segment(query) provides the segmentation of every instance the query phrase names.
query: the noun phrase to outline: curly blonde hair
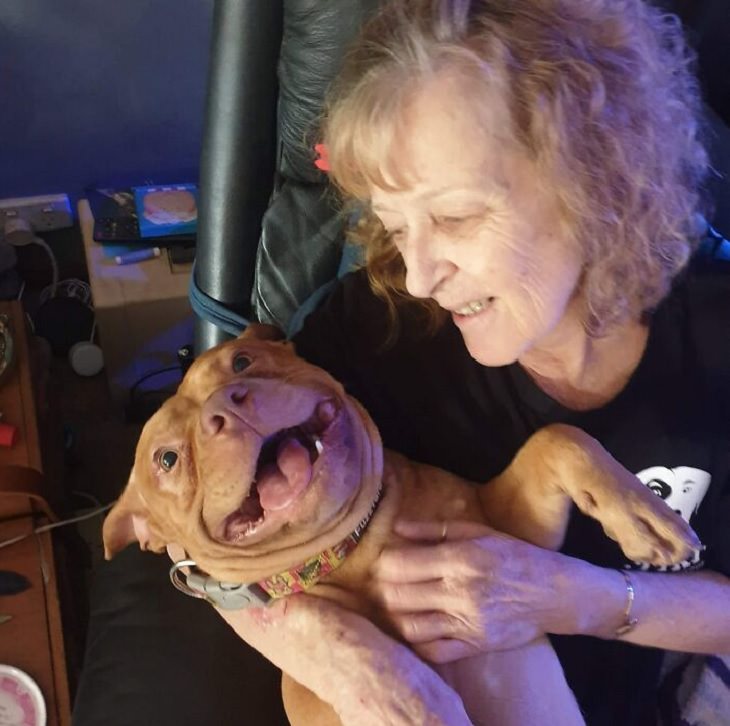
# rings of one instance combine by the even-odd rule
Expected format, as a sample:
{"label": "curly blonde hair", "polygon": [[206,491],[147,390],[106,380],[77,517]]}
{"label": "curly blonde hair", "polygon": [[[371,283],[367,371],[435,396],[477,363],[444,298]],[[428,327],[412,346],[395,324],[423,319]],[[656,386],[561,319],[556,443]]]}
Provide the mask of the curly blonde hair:
{"label": "curly blonde hair", "polygon": [[[411,95],[444,69],[464,72],[481,84],[505,89],[514,135],[535,164],[537,177],[557,191],[559,207],[586,260],[582,285],[587,307],[585,327],[598,336],[610,327],[653,310],[669,290],[673,278],[684,267],[697,242],[697,217],[705,203],[701,191],[709,160],[700,139],[701,102],[692,67],[694,58],[685,44],[679,20],[639,0],[387,0],[380,10],[366,23],[329,95],[322,130],[328,151],[331,177],[347,199],[361,202],[364,210],[353,236],[364,245],[371,285],[389,304],[394,314],[397,301],[407,299],[404,262],[367,203],[372,186],[388,188],[388,179],[398,179],[398,169],[387,168],[398,137],[398,127]],[[439,317],[434,303],[426,303],[435,322]]]}

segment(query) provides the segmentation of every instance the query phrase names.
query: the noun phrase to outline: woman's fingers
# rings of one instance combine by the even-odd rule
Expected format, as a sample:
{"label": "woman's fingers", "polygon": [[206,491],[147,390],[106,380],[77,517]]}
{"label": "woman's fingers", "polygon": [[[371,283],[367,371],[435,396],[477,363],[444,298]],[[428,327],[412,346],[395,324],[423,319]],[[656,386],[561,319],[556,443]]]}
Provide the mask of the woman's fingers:
{"label": "woman's fingers", "polygon": [[443,552],[452,545],[448,543],[437,547],[426,546],[422,544],[401,546],[385,550],[378,559],[373,568],[373,574],[381,581],[397,583],[408,583],[421,582],[440,579],[445,576],[456,574],[456,564],[451,556],[452,552]]}
{"label": "woman's fingers", "polygon": [[442,592],[442,580],[428,580],[409,583],[382,581],[377,589],[380,600],[389,612],[418,612],[429,611],[442,607],[448,607]]}
{"label": "woman's fingers", "polygon": [[413,649],[420,657],[429,662],[436,664],[443,664],[459,660],[473,656],[480,652],[480,648],[476,647],[470,643],[454,639],[441,639],[426,643],[413,645]]}
{"label": "woman's fingers", "polygon": [[430,611],[422,613],[394,614],[392,618],[396,627],[404,638],[412,644],[423,644],[447,638],[457,638],[464,641],[477,641],[480,634],[467,619],[441,611]]}
{"label": "woman's fingers", "polygon": [[467,539],[472,539],[494,533],[492,529],[482,523],[456,520],[448,521],[425,521],[397,520],[395,524],[395,532],[405,538],[418,541],[435,543]]}
{"label": "woman's fingers", "polygon": [[449,522],[446,531],[446,539],[442,540],[444,522],[403,522],[396,531],[413,534],[407,538],[415,543],[385,549],[374,566],[374,576],[383,581],[406,583],[443,579],[451,580],[476,576],[489,571],[494,557],[499,557],[507,537],[481,524],[469,522]]}
{"label": "woman's fingers", "polygon": [[519,647],[544,632],[555,603],[554,559],[559,556],[515,539],[479,523],[451,521],[444,527],[443,522],[410,522],[400,521],[395,530],[406,539],[399,545],[383,551],[373,569],[375,591],[404,639],[421,649],[419,653],[432,662],[447,662],[468,653]]}
{"label": "woman's fingers", "polygon": [[478,589],[483,591],[482,577],[478,583],[471,579],[449,578],[408,582],[380,580],[376,587],[378,597],[387,610],[392,613],[422,613],[440,610],[453,614],[456,619],[466,617],[465,609]]}

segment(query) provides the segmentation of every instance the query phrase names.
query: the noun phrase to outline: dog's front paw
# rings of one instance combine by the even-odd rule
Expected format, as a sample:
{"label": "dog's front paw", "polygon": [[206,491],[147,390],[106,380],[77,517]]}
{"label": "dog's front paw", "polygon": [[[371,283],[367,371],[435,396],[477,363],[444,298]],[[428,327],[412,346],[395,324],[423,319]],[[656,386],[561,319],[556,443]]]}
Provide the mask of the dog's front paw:
{"label": "dog's front paw", "polygon": [[635,477],[627,473],[626,477],[622,477],[619,486],[608,487],[598,492],[587,490],[583,492],[583,501],[577,501],[580,508],[600,522],[607,535],[618,543],[629,560],[657,566],[671,566],[693,558],[696,552],[703,548],[699,539],[689,524]]}

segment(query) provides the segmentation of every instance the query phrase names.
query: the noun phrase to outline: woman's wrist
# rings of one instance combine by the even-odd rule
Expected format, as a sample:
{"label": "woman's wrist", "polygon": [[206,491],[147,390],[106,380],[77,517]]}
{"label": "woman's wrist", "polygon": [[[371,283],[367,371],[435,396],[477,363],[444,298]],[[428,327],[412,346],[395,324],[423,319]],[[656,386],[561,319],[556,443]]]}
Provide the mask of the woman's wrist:
{"label": "woman's wrist", "polygon": [[617,629],[614,634],[614,637],[618,638],[629,634],[639,622],[637,615],[637,608],[635,607],[636,591],[633,577],[625,570],[618,570],[624,580],[626,590],[626,598],[622,624]]}
{"label": "woman's wrist", "polygon": [[626,580],[620,571],[604,568],[564,555],[558,555],[558,565],[554,578],[556,594],[556,606],[551,611],[547,633],[571,635],[576,634],[593,636],[608,639],[616,637],[617,633],[633,616],[632,611],[627,614],[628,592]]}

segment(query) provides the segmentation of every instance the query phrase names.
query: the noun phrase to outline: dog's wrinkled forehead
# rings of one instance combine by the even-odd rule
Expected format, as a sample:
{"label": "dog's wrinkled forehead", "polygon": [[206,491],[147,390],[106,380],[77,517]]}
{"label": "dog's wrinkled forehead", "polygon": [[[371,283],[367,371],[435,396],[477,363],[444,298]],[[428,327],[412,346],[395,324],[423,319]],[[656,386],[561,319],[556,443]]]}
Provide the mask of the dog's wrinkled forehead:
{"label": "dog's wrinkled forehead", "polygon": [[176,394],[169,399],[152,415],[143,428],[138,444],[138,451],[159,445],[160,442],[167,443],[185,437],[188,433],[187,429],[192,425],[193,421],[191,417],[197,407],[192,401]]}
{"label": "dog's wrinkled forehead", "polygon": [[236,339],[220,345],[204,353],[195,361],[186,375],[178,390],[178,394],[199,401],[221,386],[240,376],[245,377],[251,376],[265,378],[286,377],[309,366],[304,361],[297,357],[291,344],[278,341],[265,341],[253,339]]}

